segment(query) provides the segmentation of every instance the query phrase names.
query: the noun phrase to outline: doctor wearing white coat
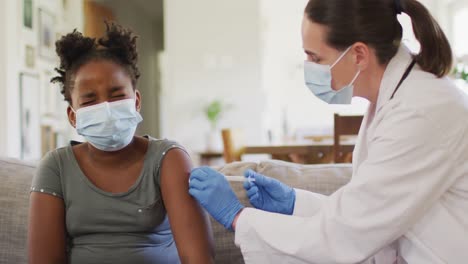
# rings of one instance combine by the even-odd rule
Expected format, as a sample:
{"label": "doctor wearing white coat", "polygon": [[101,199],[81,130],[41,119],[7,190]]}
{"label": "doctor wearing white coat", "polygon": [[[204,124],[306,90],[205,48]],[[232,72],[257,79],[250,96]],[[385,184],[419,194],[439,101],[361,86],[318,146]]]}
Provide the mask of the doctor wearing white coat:
{"label": "doctor wearing white coat", "polygon": [[[305,65],[305,82],[316,96],[329,103],[350,103],[352,96],[365,97],[371,102],[363,121],[354,153],[353,176],[349,183],[328,197],[292,188],[278,181],[251,171],[246,171],[246,177],[255,177],[255,182],[244,184],[250,201],[256,208],[244,208],[234,194],[224,176],[208,167],[192,170],[189,191],[211,215],[228,229],[235,231],[235,243],[240,247],[246,263],[360,263],[374,256],[373,263],[404,263],[417,264],[440,263],[460,264],[468,263],[468,97],[446,77],[452,66],[452,52],[444,33],[425,7],[416,0],[310,0],[306,8],[302,27],[303,45],[307,58]],[[401,44],[402,28],[396,16],[403,12],[412,18],[414,32],[421,45],[421,52],[414,56]]]}

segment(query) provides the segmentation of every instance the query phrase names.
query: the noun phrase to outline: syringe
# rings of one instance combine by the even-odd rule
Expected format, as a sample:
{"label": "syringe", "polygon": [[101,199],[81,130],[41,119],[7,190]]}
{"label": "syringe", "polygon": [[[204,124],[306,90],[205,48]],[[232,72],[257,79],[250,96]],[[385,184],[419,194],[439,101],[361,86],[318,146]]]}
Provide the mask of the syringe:
{"label": "syringe", "polygon": [[226,177],[228,181],[235,182],[244,182],[246,181],[251,182],[255,182],[255,178],[251,177],[248,177],[248,178],[244,176],[224,176]]}

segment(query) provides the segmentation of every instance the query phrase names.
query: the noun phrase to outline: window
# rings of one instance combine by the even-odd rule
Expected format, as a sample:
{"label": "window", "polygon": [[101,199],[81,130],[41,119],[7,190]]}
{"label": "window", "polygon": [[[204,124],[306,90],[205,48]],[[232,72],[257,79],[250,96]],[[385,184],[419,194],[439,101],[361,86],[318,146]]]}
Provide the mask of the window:
{"label": "window", "polygon": [[465,0],[452,0],[450,10],[451,18],[450,20],[452,32],[451,41],[454,54],[457,60],[456,68],[457,74],[454,76],[459,79],[456,82],[458,86],[468,93],[468,36],[467,32],[466,25],[468,25],[468,2]]}
{"label": "window", "polygon": [[468,34],[466,28],[468,24],[468,3],[461,6],[463,7],[457,10],[454,10],[454,14],[452,22],[453,32],[453,46],[455,55],[459,58],[463,56],[468,55]]}

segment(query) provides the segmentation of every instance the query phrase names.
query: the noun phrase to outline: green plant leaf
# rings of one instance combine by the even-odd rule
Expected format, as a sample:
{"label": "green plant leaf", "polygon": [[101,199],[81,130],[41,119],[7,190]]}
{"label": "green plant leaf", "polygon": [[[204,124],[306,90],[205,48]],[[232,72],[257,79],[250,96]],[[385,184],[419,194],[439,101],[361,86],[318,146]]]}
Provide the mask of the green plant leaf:
{"label": "green plant leaf", "polygon": [[215,126],[220,117],[221,114],[223,110],[223,104],[218,100],[216,100],[212,102],[205,108],[205,112],[206,116],[213,126]]}
{"label": "green plant leaf", "polygon": [[461,73],[461,78],[466,81],[468,81],[468,73],[465,68],[464,68],[462,72]]}

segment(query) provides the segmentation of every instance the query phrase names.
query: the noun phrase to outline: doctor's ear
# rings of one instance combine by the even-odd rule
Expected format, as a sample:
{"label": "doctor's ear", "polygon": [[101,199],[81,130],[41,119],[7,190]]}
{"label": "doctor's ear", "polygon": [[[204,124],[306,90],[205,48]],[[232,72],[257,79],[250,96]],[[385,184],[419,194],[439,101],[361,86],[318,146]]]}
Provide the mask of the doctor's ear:
{"label": "doctor's ear", "polygon": [[354,54],[355,63],[359,68],[362,71],[366,69],[368,67],[370,59],[371,59],[370,56],[375,56],[375,59],[379,60],[378,59],[374,53],[374,52],[369,46],[364,43],[360,42],[358,42],[353,45],[352,49],[352,53]]}

